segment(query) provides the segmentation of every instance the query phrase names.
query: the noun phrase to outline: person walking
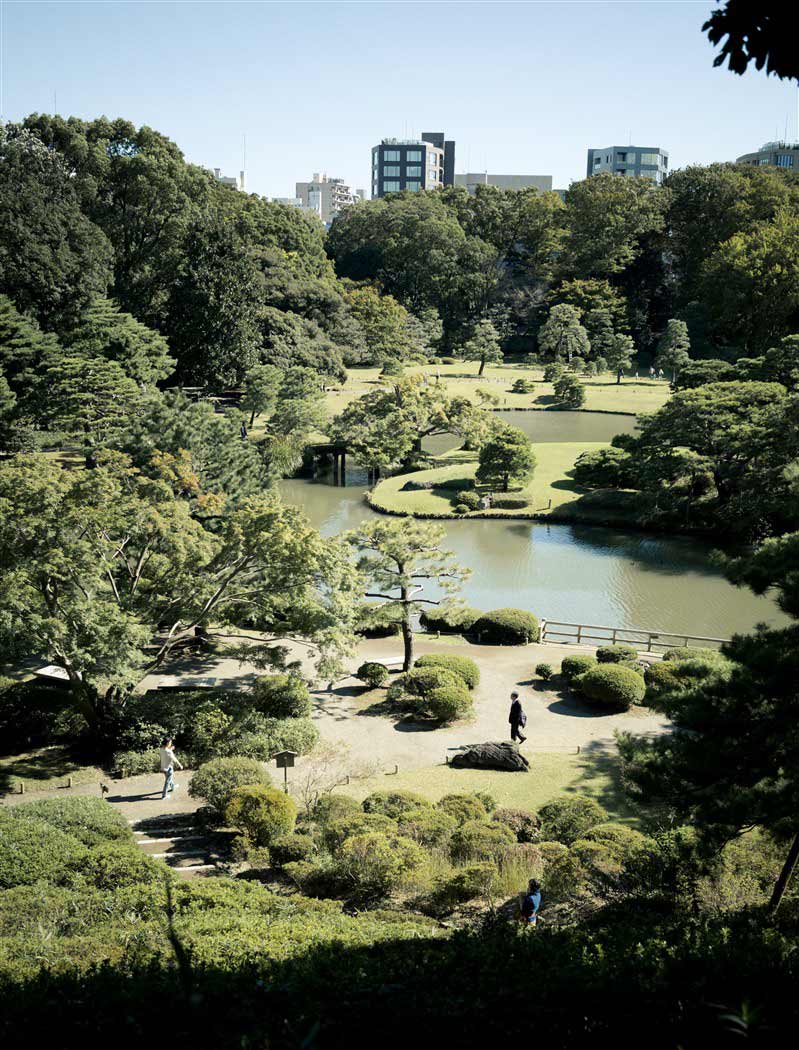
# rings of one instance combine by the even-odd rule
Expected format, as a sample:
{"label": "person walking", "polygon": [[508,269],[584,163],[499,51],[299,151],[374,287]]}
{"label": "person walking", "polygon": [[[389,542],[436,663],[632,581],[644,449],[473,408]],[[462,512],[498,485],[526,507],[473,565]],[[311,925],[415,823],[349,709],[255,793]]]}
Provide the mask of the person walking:
{"label": "person walking", "polygon": [[165,738],[162,742],[162,746],[160,756],[160,761],[161,771],[164,776],[164,785],[162,795],[162,799],[166,799],[167,795],[179,786],[174,780],[174,767],[176,766],[180,769],[184,768],[174,753],[172,738]]}
{"label": "person walking", "polygon": [[540,884],[536,879],[531,879],[528,885],[528,889],[521,906],[521,920],[531,926],[536,926],[542,898]]}
{"label": "person walking", "polygon": [[521,744],[527,739],[520,731],[526,726],[527,717],[522,707],[518,692],[511,692],[511,704],[509,716],[509,721],[511,728],[511,740],[516,742],[517,738]]}

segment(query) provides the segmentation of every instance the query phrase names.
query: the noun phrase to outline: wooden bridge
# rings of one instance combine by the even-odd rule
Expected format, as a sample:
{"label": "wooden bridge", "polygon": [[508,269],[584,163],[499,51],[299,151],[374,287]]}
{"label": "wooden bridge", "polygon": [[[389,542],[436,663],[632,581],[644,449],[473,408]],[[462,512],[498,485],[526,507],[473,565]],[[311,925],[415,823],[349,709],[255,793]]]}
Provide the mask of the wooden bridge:
{"label": "wooden bridge", "polygon": [[541,643],[586,645],[625,644],[633,646],[639,651],[654,653],[667,649],[685,647],[698,643],[703,647],[719,648],[730,640],[719,638],[686,634],[679,632],[656,631],[640,629],[627,629],[614,627],[549,620],[543,619],[541,623]]}

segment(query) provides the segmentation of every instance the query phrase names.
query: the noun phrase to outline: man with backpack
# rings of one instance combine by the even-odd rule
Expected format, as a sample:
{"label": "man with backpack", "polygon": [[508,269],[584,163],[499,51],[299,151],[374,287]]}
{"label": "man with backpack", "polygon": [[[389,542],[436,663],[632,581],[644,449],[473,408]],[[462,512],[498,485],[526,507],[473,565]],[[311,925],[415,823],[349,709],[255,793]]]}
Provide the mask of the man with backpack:
{"label": "man with backpack", "polygon": [[527,716],[523,710],[518,692],[511,692],[511,704],[509,717],[509,721],[511,728],[511,740],[516,742],[517,738],[521,744],[527,739],[521,732],[521,729],[525,727],[527,722]]}

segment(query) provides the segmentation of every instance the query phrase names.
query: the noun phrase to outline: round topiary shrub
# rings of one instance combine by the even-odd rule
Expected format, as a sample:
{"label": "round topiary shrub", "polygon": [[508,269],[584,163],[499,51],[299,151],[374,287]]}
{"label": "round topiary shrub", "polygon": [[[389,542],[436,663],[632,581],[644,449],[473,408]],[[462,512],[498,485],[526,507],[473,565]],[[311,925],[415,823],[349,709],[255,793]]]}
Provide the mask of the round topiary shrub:
{"label": "round topiary shrub", "polygon": [[457,608],[451,609],[439,609],[423,611],[420,615],[420,626],[426,631],[445,634],[457,634],[467,632],[482,614],[479,610],[468,608]]}
{"label": "round topiary shrub", "polygon": [[586,655],[565,656],[561,663],[561,673],[566,680],[570,683],[577,677],[596,666],[596,662],[593,657]]}
{"label": "round topiary shrub", "polygon": [[453,672],[459,676],[470,690],[475,689],[479,683],[480,673],[478,666],[474,660],[465,656],[445,654],[428,654],[419,658],[415,664],[415,668],[439,667]]}
{"label": "round topiary shrub", "polygon": [[474,623],[471,632],[481,644],[520,645],[539,641],[540,630],[538,619],[532,614],[523,610],[508,608],[504,608],[485,613]]}
{"label": "round topiary shrub", "polygon": [[[470,491],[464,491],[457,494],[455,499],[458,505],[467,507],[469,511],[478,511],[481,507],[481,498],[476,492]],[[461,510],[456,512],[463,513]]]}
{"label": "round topiary shrub", "polygon": [[459,869],[452,875],[439,881],[436,885],[435,893],[436,901],[451,907],[491,893],[499,879],[499,869],[494,861],[478,860]]}
{"label": "round topiary shrub", "polygon": [[467,505],[461,501],[456,504],[453,509],[455,514],[461,515],[465,515],[471,512],[471,508]]}
{"label": "round topiary shrub", "polygon": [[427,717],[440,724],[448,724],[468,717],[473,711],[473,699],[464,684],[442,686],[432,690],[426,695],[414,709],[416,714]]}
{"label": "round topiary shrub", "polygon": [[238,787],[234,790],[226,807],[225,816],[227,823],[240,829],[256,846],[267,846],[276,838],[290,833],[293,829],[297,812],[295,804],[290,796],[279,790],[259,784]]}
{"label": "round topiary shrub", "polygon": [[530,843],[537,842],[540,837],[540,821],[536,815],[528,811],[509,808],[498,808],[492,815],[492,819],[510,828],[519,843]]}
{"label": "round topiary shrub", "polygon": [[533,389],[534,385],[532,382],[524,378],[519,378],[514,381],[511,388],[511,393],[524,394],[528,393]]}
{"label": "round topiary shrub", "polygon": [[359,897],[372,898],[383,895],[395,888],[408,876],[423,864],[425,857],[423,850],[414,842],[401,836],[388,837],[375,831],[350,837],[344,841],[336,857],[335,869],[338,876]]}
{"label": "round topiary shrub", "polygon": [[23,812],[26,819],[40,819],[52,826],[72,835],[87,846],[95,846],[104,842],[114,841],[133,842],[133,835],[125,818],[102,798],[78,797],[41,799],[31,803],[25,803]]}
{"label": "round topiary shrub", "polygon": [[681,687],[682,681],[674,672],[674,662],[666,663],[662,661],[649,665],[645,670],[644,679],[647,691],[647,696],[660,696]]}
{"label": "round topiary shrub", "polygon": [[425,848],[434,848],[444,846],[448,843],[457,826],[456,820],[449,814],[431,807],[412,810],[405,813],[399,818],[399,830],[402,835],[415,841]]}
{"label": "round topiary shrub", "polygon": [[325,826],[337,820],[352,816],[361,812],[361,808],[356,800],[348,796],[331,794],[322,797],[317,801],[311,816],[316,823]]}
{"label": "round topiary shrub", "polygon": [[424,698],[434,689],[442,687],[465,688],[462,679],[452,671],[439,667],[431,667],[413,668],[392,682],[388,689],[387,694],[388,699],[410,709],[415,709],[420,698]]}
{"label": "round topiary shrub", "polygon": [[641,703],[645,695],[646,687],[642,676],[632,669],[620,664],[597,665],[579,677],[578,682],[581,695],[591,701],[609,709],[619,711],[627,710],[634,704]]}
{"label": "round topiary shrub", "polygon": [[308,687],[297,675],[287,674],[260,676],[253,686],[254,708],[270,718],[280,719],[287,718],[304,718],[310,716],[312,707]]}
{"label": "round topiary shrub", "polygon": [[355,677],[364,682],[368,688],[377,688],[383,685],[389,676],[389,670],[384,664],[373,661],[367,661],[360,665],[356,672]]}
{"label": "round topiary shrub", "polygon": [[618,644],[598,647],[596,651],[596,659],[601,664],[608,664],[629,663],[637,661],[638,657],[637,651],[633,646]]}
{"label": "round topiary shrub", "polygon": [[542,847],[550,840],[567,846],[578,839],[583,837],[589,829],[608,821],[608,813],[601,805],[591,798],[583,796],[572,796],[567,798],[556,799],[542,807],[538,814]]}
{"label": "round topiary shrub", "polygon": [[89,851],[77,838],[37,818],[24,816],[25,804],[13,808],[15,812],[7,813],[0,810],[0,890],[40,882],[59,886],[68,880],[85,865]]}
{"label": "round topiary shrub", "polygon": [[364,813],[376,813],[381,814],[393,820],[397,819],[407,812],[414,811],[425,808],[433,809],[431,803],[422,796],[410,791],[377,791],[370,794],[363,801],[362,806]]}
{"label": "round topiary shrub", "polygon": [[82,875],[100,889],[114,891],[130,886],[163,882],[166,874],[162,864],[147,855],[133,842],[107,841],[90,850],[85,864],[81,871]]}
{"label": "round topiary shrub", "polygon": [[292,833],[288,835],[281,835],[273,840],[269,848],[271,861],[277,866],[281,867],[288,863],[299,861],[310,861],[319,851],[313,838],[309,835]]}
{"label": "round topiary shrub", "polygon": [[323,828],[323,843],[330,852],[335,854],[346,839],[353,836],[373,832],[388,835],[397,833],[397,822],[382,814],[358,812],[350,816],[344,817],[329,823]]}
{"label": "round topiary shrub", "polygon": [[203,799],[219,814],[223,813],[235,790],[239,787],[258,784],[267,786],[271,785],[271,777],[261,762],[250,758],[233,757],[214,759],[201,765],[193,775],[188,790],[190,797]]}
{"label": "round topiary shrub", "polygon": [[488,812],[483,802],[475,794],[460,794],[453,793],[444,796],[436,803],[436,807],[454,818],[459,825],[468,821],[481,820],[486,820]]}
{"label": "round topiary shrub", "polygon": [[545,681],[549,681],[554,675],[554,670],[551,664],[545,663],[538,663],[535,668],[535,672],[539,677]]}
{"label": "round topiary shrub", "polygon": [[489,857],[494,860],[499,860],[506,852],[508,847],[516,842],[515,836],[509,828],[500,823],[475,820],[464,823],[454,832],[450,841],[450,856],[455,863],[473,860],[480,860]]}

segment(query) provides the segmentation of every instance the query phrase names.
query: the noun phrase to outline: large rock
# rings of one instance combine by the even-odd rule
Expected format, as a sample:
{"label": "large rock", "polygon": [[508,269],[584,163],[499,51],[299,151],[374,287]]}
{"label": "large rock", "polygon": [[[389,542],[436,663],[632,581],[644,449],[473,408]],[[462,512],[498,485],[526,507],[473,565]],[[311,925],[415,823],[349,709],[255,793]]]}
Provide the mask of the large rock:
{"label": "large rock", "polygon": [[477,768],[524,772],[529,770],[529,763],[525,756],[521,754],[517,745],[511,742],[490,742],[481,744],[471,745],[465,748],[451,759],[451,766],[458,768]]}

